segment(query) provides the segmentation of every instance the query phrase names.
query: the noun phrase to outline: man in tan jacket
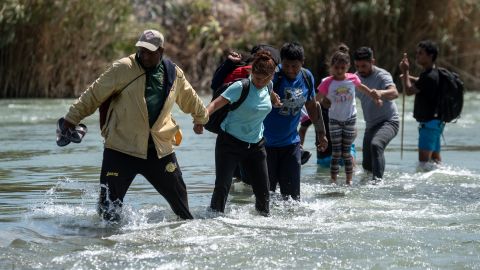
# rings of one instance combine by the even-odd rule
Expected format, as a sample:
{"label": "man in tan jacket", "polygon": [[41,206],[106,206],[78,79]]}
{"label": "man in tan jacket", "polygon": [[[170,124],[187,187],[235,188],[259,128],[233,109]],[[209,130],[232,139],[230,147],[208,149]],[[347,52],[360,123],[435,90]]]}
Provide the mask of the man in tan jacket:
{"label": "man in tan jacket", "polygon": [[105,144],[100,180],[101,188],[98,209],[99,213],[105,220],[114,221],[119,219],[124,197],[136,174],[142,174],[168,202],[175,214],[184,219],[193,218],[189,210],[186,188],[174,151],[174,145],[179,145],[181,140],[181,131],[170,113],[175,102],[184,113],[192,114],[195,134],[202,133],[204,124],[208,121],[208,114],[201,100],[185,77],[183,71],[168,59],[163,58],[164,46],[164,36],[156,30],[145,30],[136,44],[137,53],[114,62],[98,79],[94,81],[71,107],[65,117],[64,124],[59,128],[63,131],[72,130],[84,118],[94,113],[97,108],[102,107],[101,114],[101,131]]}

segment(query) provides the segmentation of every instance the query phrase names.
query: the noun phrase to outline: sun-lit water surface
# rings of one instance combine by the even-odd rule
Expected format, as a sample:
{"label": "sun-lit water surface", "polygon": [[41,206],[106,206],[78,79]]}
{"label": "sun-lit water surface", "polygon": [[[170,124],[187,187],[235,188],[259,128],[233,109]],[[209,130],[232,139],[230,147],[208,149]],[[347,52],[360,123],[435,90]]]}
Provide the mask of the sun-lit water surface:
{"label": "sun-lit water surface", "polygon": [[[0,261],[0,269],[301,269],[480,269],[480,139],[478,133],[480,129],[480,94],[468,93],[462,118],[457,123],[447,125],[443,150],[444,164],[439,169],[426,173],[416,172],[417,126],[411,114],[413,99],[407,97],[403,159],[400,159],[400,133],[392,142],[386,152],[387,164],[385,180],[373,185],[358,167],[352,188],[329,185],[329,170],[317,168],[314,156],[302,169],[301,202],[284,201],[274,196],[272,200],[271,217],[265,218],[255,214],[251,190],[243,184],[235,184],[229,198],[225,216],[211,217],[206,211],[214,184],[214,135],[207,132],[201,136],[193,134],[191,119],[177,110],[173,113],[183,129],[184,142],[176,151],[189,193],[189,204],[196,219],[192,221],[177,220],[165,201],[142,176],[137,177],[126,196],[123,222],[115,225],[107,224],[96,215],[95,206],[98,194],[98,178],[102,156],[102,140],[99,134],[97,113],[85,120],[89,131],[83,142],[60,148],[55,145],[55,121],[66,112],[71,100],[0,100]],[[359,112],[357,154],[360,163],[364,123]],[[311,129],[307,135],[307,149],[313,151],[313,134]]]}

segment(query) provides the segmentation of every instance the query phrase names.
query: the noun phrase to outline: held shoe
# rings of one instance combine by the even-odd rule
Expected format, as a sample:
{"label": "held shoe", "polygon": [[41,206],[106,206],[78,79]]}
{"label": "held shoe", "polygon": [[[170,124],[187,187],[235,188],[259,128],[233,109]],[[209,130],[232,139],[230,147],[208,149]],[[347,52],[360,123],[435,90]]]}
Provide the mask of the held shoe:
{"label": "held shoe", "polygon": [[69,133],[68,131],[70,141],[74,143],[80,143],[87,132],[88,131],[87,127],[84,124],[80,124],[74,127],[76,128],[73,131],[69,129]]}
{"label": "held shoe", "polygon": [[76,143],[80,143],[86,134],[88,130],[86,126],[83,124],[76,125],[75,128],[65,128],[64,125],[65,120],[62,116],[57,122],[56,137],[56,141],[57,145],[62,147],[67,145],[71,142]]}
{"label": "held shoe", "polygon": [[308,162],[308,161],[312,155],[311,152],[305,150],[301,150],[301,165],[303,165]]}
{"label": "held shoe", "polygon": [[64,131],[63,126],[64,121],[65,121],[63,117],[57,121],[56,136],[56,142],[58,146],[62,147],[68,145],[70,142],[66,135],[66,131]]}

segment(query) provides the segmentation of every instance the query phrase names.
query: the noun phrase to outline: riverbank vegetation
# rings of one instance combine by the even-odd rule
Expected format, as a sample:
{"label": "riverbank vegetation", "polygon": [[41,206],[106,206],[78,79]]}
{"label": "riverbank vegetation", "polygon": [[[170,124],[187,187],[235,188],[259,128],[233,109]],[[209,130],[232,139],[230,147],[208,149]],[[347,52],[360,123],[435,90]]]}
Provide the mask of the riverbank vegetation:
{"label": "riverbank vegetation", "polygon": [[470,90],[480,90],[480,2],[473,0],[450,1],[446,0],[368,0],[358,1],[336,0],[249,0],[245,1],[225,0],[168,0],[158,1],[120,0],[116,1],[100,0],[69,1],[65,0],[5,0],[0,9],[0,98],[23,97],[77,97],[105,68],[111,61],[134,52],[134,43],[144,28],[157,28],[165,34],[167,55],[183,68],[193,86],[199,91],[208,91],[210,79],[216,67],[229,48],[247,52],[255,43],[268,43],[279,47],[286,41],[297,41],[304,45],[307,57],[305,65],[312,70],[318,80],[327,74],[326,60],[332,51],[340,42],[344,42],[352,49],[365,45],[374,48],[378,64],[395,74],[403,52],[408,52],[413,63],[416,42],[428,38],[437,41],[440,46],[439,65],[447,67],[459,73]]}

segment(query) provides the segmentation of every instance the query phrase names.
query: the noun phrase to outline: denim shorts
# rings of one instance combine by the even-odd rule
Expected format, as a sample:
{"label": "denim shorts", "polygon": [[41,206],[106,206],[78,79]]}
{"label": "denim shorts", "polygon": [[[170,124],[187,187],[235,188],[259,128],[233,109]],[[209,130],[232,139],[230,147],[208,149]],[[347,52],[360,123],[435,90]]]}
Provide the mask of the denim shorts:
{"label": "denim shorts", "polygon": [[440,152],[441,147],[440,142],[441,136],[444,129],[445,123],[440,120],[435,119],[427,122],[419,122],[419,137],[418,148],[421,150],[425,150],[435,152]]}

